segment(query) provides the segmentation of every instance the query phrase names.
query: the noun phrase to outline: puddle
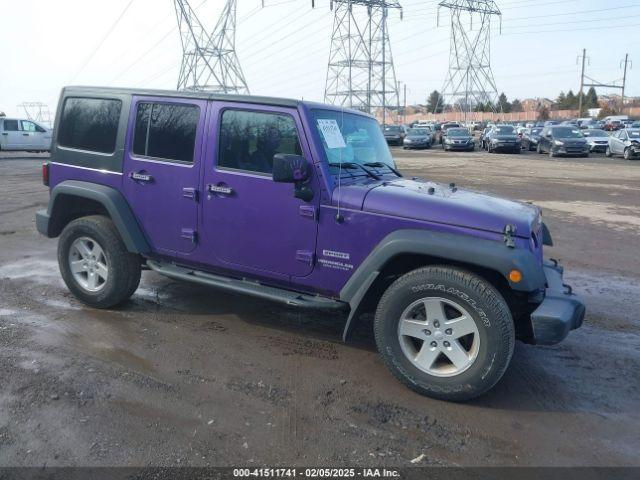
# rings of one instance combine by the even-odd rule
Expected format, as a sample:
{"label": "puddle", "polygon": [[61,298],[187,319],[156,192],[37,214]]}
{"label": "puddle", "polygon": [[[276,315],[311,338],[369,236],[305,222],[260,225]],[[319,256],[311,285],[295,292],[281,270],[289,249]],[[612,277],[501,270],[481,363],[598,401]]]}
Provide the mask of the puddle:
{"label": "puddle", "polygon": [[16,315],[18,312],[12,310],[0,308],[0,317],[5,316],[9,316]]}
{"label": "puddle", "polygon": [[48,284],[52,283],[51,279],[55,279],[56,283],[63,283],[60,274],[57,262],[48,260],[28,259],[24,259],[18,261],[0,266],[0,278],[6,278],[11,280],[20,279],[30,279],[37,283]]}

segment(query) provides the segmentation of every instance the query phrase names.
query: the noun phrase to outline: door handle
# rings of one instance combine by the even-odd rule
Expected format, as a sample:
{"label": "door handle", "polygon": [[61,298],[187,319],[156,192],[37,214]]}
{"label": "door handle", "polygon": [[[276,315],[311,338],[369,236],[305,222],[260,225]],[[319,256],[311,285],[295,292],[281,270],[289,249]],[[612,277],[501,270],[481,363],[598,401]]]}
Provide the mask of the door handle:
{"label": "door handle", "polygon": [[135,181],[136,181],[144,183],[149,183],[153,181],[153,177],[151,175],[140,172],[132,172],[130,173],[129,174],[129,178]]}
{"label": "door handle", "polygon": [[207,187],[208,192],[224,196],[228,196],[233,194],[233,190],[231,187],[224,185],[218,185],[208,184]]}

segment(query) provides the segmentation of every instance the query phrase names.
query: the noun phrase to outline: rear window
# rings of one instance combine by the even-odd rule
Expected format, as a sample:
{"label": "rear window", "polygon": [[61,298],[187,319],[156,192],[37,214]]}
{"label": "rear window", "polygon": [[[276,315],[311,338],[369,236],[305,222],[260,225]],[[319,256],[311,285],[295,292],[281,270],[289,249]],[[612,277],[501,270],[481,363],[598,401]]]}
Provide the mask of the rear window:
{"label": "rear window", "polygon": [[7,131],[18,131],[18,121],[16,120],[4,120],[4,130]]}
{"label": "rear window", "polygon": [[64,105],[59,130],[58,143],[64,147],[100,153],[110,154],[114,152],[115,148],[122,102],[114,99],[72,98],[66,98]]}
{"label": "rear window", "polygon": [[193,163],[196,135],[200,114],[199,106],[178,104],[139,103],[137,110],[134,138],[133,153],[137,155],[188,163]]}

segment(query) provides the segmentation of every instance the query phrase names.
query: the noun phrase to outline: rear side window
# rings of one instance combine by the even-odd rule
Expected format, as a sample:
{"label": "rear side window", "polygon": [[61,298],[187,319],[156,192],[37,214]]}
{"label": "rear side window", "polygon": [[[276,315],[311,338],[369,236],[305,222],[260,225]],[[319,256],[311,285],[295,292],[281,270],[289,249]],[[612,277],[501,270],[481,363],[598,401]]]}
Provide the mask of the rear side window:
{"label": "rear side window", "polygon": [[4,131],[18,131],[18,121],[16,120],[4,120]]}
{"label": "rear side window", "polygon": [[66,98],[64,105],[59,129],[58,142],[63,147],[108,154],[115,152],[119,121],[122,104],[121,100],[84,98]]}
{"label": "rear side window", "polygon": [[220,142],[218,163],[219,167],[267,174],[273,171],[273,158],[276,153],[301,155],[301,149],[294,119],[289,114],[265,113],[252,111],[226,110],[222,116],[220,131]]}
{"label": "rear side window", "polygon": [[193,163],[196,136],[200,114],[200,108],[194,105],[149,103],[138,103],[134,136],[133,153],[142,156],[188,163]]}

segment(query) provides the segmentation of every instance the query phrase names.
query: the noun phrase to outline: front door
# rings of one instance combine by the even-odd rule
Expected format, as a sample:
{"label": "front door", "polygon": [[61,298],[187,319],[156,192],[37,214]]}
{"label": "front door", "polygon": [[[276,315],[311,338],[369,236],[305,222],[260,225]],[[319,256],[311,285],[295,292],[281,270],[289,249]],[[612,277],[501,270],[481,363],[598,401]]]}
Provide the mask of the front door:
{"label": "front door", "polygon": [[24,148],[29,149],[38,150],[42,148],[42,135],[37,131],[36,124],[31,121],[27,120],[21,120],[20,122],[24,140]]}
{"label": "front door", "polygon": [[207,103],[199,100],[167,99],[152,97],[133,97],[125,150],[124,179],[124,189],[126,196],[154,251],[165,254],[188,253],[194,250],[199,240],[198,232],[199,172]]}
{"label": "front door", "polygon": [[319,202],[318,180],[314,172],[310,181],[311,188],[315,190],[315,197],[309,203],[294,197],[294,185],[275,183],[272,179],[273,155],[279,153],[302,155],[311,163],[311,156],[296,109],[236,104],[216,104],[212,110],[209,148],[207,158],[215,159],[212,164],[207,163],[204,168],[205,197],[203,201],[203,215],[205,251],[216,257],[223,267],[268,276],[307,276],[313,269],[317,230],[317,213]]}

